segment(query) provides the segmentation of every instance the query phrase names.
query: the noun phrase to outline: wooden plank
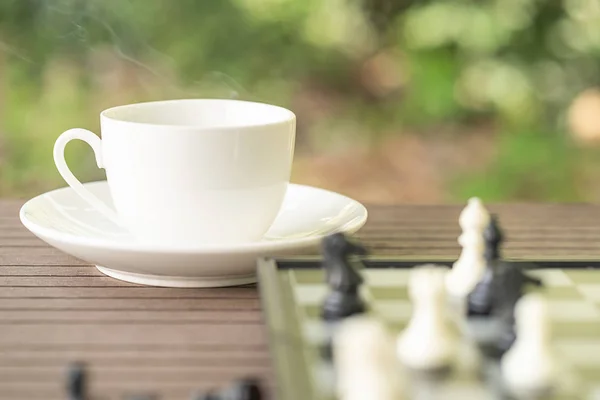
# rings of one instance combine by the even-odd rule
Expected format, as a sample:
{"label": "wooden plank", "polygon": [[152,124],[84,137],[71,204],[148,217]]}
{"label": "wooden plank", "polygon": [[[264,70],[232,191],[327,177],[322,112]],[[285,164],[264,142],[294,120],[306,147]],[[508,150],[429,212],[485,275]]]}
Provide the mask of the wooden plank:
{"label": "wooden plank", "polygon": [[119,298],[124,299],[128,298],[141,299],[148,298],[195,299],[225,298],[228,299],[257,299],[257,292],[255,287],[224,288],[212,289],[190,289],[168,288],[160,288],[137,286],[103,287],[3,287],[0,291],[0,298],[78,298],[98,299],[107,298]]}
{"label": "wooden plank", "polygon": [[43,265],[39,266],[4,266],[0,267],[0,276],[65,276],[69,277],[82,276],[94,276],[103,277],[104,275],[95,268],[86,265],[60,266],[52,266]]}
{"label": "wooden plank", "polygon": [[134,286],[132,284],[116,280],[107,276],[74,276],[72,277],[44,275],[39,277],[33,276],[0,276],[0,287],[4,286],[9,287],[33,287],[37,286],[66,287],[119,287]]}
{"label": "wooden plank", "polygon": [[266,343],[262,326],[239,323],[201,324],[191,325],[178,323],[137,325],[119,324],[79,324],[75,330],[71,325],[48,324],[37,324],[2,325],[1,345],[9,345],[15,343],[46,344],[71,344],[75,343],[88,345],[99,344],[150,344],[161,343],[165,341],[178,344],[211,344],[215,343],[224,344],[229,344],[242,342],[253,345],[261,345]]}
{"label": "wooden plank", "polygon": [[163,367],[215,365],[219,366],[236,365],[252,366],[255,362],[264,365],[270,365],[270,357],[263,347],[254,348],[249,346],[240,351],[240,347],[195,350],[190,348],[184,349],[175,349],[171,348],[166,351],[152,351],[147,348],[141,349],[122,348],[104,349],[103,350],[66,348],[62,350],[50,349],[21,350],[7,349],[0,350],[0,366],[26,366],[30,365],[43,366],[57,366],[63,368],[74,360],[85,360],[94,365],[101,365],[105,366],[117,364],[123,366],[136,366],[141,364],[158,365]]}
{"label": "wooden plank", "polygon": [[163,311],[182,310],[186,311],[201,310],[242,310],[247,311],[260,310],[259,299],[243,299],[215,298],[202,300],[185,298],[181,299],[175,298],[164,298],[160,299],[148,298],[139,299],[135,298],[25,298],[18,299],[3,298],[0,301],[0,310],[95,310],[99,311],[118,310],[122,311],[141,310]]}
{"label": "wooden plank", "polygon": [[27,251],[20,250],[17,254],[4,254],[1,248],[0,250],[0,265],[5,265],[18,266],[22,265],[26,266],[30,265],[37,266],[53,266],[76,265],[90,265],[85,262],[74,257],[64,254],[59,254],[41,255],[29,250],[38,250],[36,249],[27,249]]}
{"label": "wooden plank", "polygon": [[[103,380],[108,382],[122,380],[150,380],[156,382],[194,382],[198,380],[200,375],[204,379],[232,374],[237,375],[242,374],[248,371],[248,366],[238,365],[212,365],[208,364],[198,365],[174,365],[166,366],[149,363],[140,363],[136,365],[110,365],[94,364],[90,369],[90,374],[94,375],[96,379]],[[64,372],[64,366],[39,366],[28,365],[24,366],[0,366],[0,382],[8,382],[20,379],[27,376],[32,380],[40,381],[53,381]],[[264,364],[253,365],[253,373],[263,373],[268,372],[269,366]]]}
{"label": "wooden plank", "polygon": [[10,311],[0,310],[0,326],[8,324],[12,325],[17,324],[47,323],[56,324],[87,324],[92,323],[115,324],[136,324],[179,323],[197,324],[216,323],[228,323],[232,322],[262,324],[262,316],[260,310],[221,310],[217,311],[211,310],[197,310],[191,311],[169,310],[169,312],[158,312],[154,310],[132,310],[128,311],[118,310],[99,311],[95,310],[60,311],[52,310],[14,310]]}

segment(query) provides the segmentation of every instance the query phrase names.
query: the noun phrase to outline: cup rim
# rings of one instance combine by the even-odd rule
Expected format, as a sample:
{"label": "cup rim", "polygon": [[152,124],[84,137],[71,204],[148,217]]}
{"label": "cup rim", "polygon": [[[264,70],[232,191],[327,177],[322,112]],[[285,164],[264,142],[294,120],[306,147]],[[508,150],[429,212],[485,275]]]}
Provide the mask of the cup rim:
{"label": "cup rim", "polygon": [[[247,127],[266,127],[284,124],[295,121],[296,117],[295,113],[286,108],[269,103],[245,100],[212,98],[183,98],[177,99],[159,100],[125,104],[111,107],[103,110],[100,114],[100,118],[121,124],[128,124],[137,126],[154,127],[160,127],[172,129],[218,130],[222,130],[237,129]],[[163,104],[176,103],[178,102],[208,102],[241,103],[265,106],[281,113],[285,116],[281,118],[275,118],[269,121],[261,122],[238,124],[231,124],[220,126],[201,126],[190,124],[179,124],[157,123],[133,121],[110,114],[115,113],[123,110],[140,107],[156,106]]]}

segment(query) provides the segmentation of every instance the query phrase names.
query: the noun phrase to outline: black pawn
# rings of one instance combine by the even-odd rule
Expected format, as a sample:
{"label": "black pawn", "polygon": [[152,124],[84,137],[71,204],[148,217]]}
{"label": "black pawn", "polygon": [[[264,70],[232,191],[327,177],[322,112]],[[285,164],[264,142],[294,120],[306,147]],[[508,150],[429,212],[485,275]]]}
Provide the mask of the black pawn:
{"label": "black pawn", "polygon": [[326,237],[323,241],[323,268],[326,273],[326,280],[329,287],[330,291],[324,301],[322,309],[322,318],[328,321],[333,321],[348,317],[352,315],[364,312],[366,308],[359,292],[360,287],[363,283],[363,278],[359,273],[352,265],[349,259],[350,255],[362,255],[366,254],[366,249],[356,244],[352,243],[341,233],[336,233]]}
{"label": "black pawn", "polygon": [[490,222],[482,234],[485,242],[484,255],[486,263],[486,268],[482,278],[477,284],[471,293],[467,296],[468,312],[468,316],[489,316],[493,310],[495,283],[497,271],[500,267],[500,246],[503,241],[503,235],[498,225],[497,217],[494,215],[490,215]]}

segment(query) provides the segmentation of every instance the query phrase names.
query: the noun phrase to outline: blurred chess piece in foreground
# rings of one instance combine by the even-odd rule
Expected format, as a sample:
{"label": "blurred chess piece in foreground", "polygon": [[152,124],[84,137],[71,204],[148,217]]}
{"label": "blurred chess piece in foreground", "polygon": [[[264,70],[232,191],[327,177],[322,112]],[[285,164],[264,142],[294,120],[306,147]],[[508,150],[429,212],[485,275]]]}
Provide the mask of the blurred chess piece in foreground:
{"label": "blurred chess piece in foreground", "polygon": [[582,144],[600,143],[600,89],[596,88],[591,88],[580,93],[574,100],[568,110],[567,121],[571,134],[576,141]]}

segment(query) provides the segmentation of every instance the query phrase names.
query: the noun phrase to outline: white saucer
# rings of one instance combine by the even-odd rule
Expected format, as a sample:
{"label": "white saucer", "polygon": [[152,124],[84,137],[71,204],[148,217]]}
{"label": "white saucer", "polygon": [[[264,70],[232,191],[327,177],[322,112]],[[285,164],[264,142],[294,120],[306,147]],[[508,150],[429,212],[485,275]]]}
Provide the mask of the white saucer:
{"label": "white saucer", "polygon": [[[160,248],[139,243],[127,232],[118,227],[93,209],[70,188],[64,188],[45,193],[30,200],[21,208],[20,218],[25,227],[47,243],[82,260],[96,265],[102,273],[121,280],[146,285],[169,287],[212,287],[241,285],[255,282],[256,258],[264,256],[298,255],[315,249],[323,236],[337,231],[352,234],[363,226],[367,218],[367,210],[362,204],[342,195],[321,189],[306,186],[291,184],[278,217],[269,231],[261,241],[232,245],[198,246],[194,248]],[[105,181],[84,184],[87,188],[101,199],[111,203],[108,187]]]}

